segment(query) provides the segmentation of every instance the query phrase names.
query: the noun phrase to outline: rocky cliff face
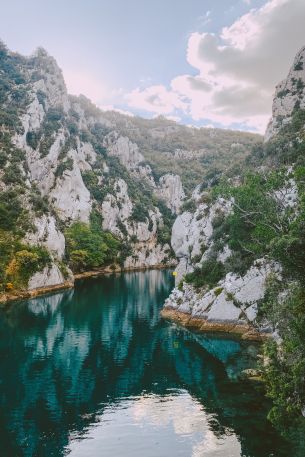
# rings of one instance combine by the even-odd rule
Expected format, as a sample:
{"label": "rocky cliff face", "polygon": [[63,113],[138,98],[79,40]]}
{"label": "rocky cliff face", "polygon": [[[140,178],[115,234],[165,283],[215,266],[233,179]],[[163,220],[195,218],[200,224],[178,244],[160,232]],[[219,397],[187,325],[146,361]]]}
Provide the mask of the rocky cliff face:
{"label": "rocky cliff face", "polygon": [[[0,281],[2,289],[12,282],[11,277],[22,268],[23,257],[28,256],[36,264],[31,278],[21,279],[31,288],[56,285],[72,275],[69,267],[74,268],[67,255],[66,231],[75,223],[81,222],[90,227],[95,220],[95,231],[98,221],[100,233],[110,233],[121,242],[122,249],[115,261],[125,268],[150,267],[160,265],[170,265],[176,262],[170,244],[170,232],[174,217],[179,214],[187,195],[181,181],[193,183],[192,173],[180,174],[182,161],[194,161],[194,171],[200,164],[199,159],[206,155],[214,156],[211,150],[215,142],[217,147],[223,142],[227,154],[237,154],[246,155],[247,146],[257,140],[257,136],[232,132],[195,130],[161,118],[149,121],[101,111],[83,96],[73,97],[68,95],[62,73],[54,59],[44,49],[39,49],[29,58],[9,52],[1,42],[0,83],[1,87],[0,134],[0,174],[0,207],[12,193],[21,211],[9,215],[12,219],[12,224],[2,224],[0,230],[4,229],[5,234],[14,238],[14,251],[0,266]],[[74,255],[79,269],[86,256],[86,252],[73,243]],[[201,224],[190,223],[189,230],[201,230]],[[41,247],[47,251],[50,257],[47,263],[45,254],[34,250]],[[181,264],[188,254],[178,255]],[[192,250],[193,257],[198,250],[198,246]],[[15,229],[22,221],[22,230]],[[19,242],[25,243],[23,250],[19,246]]]}
{"label": "rocky cliff face", "polygon": [[268,125],[265,137],[265,140],[268,141],[278,133],[283,126],[289,124],[295,111],[299,109],[305,109],[305,46],[298,53],[295,58],[292,66],[287,77],[277,85],[273,102],[272,113],[272,117]]}
{"label": "rocky cliff face", "polygon": [[[176,269],[177,273],[176,280],[176,285],[180,282],[184,275],[193,271],[195,266],[203,261],[208,255],[213,246],[213,242],[212,238],[213,232],[213,223],[219,217],[224,217],[230,212],[231,206],[231,202],[220,197],[214,204],[207,203],[208,196],[206,192],[200,193],[198,188],[196,188],[191,199],[197,206],[195,212],[188,211],[184,212],[177,217],[173,225],[171,243],[176,256],[179,262]],[[224,250],[219,256],[224,260],[229,255],[229,251],[226,246]]]}
{"label": "rocky cliff face", "polygon": [[[226,230],[226,221],[231,215],[231,231],[235,231],[234,222],[235,211],[239,211],[247,224],[245,230],[250,231],[252,226],[251,213],[256,210],[246,205],[253,197],[251,190],[243,196],[244,207],[240,207],[232,196],[224,198],[219,195],[215,198],[210,186],[205,184],[206,189],[202,192],[200,186],[196,187],[187,205],[190,209],[178,215],[173,225],[171,243],[178,261],[176,269],[176,287],[165,303],[162,313],[164,317],[176,320],[189,327],[204,330],[222,330],[241,334],[248,338],[260,338],[259,333],[272,331],[268,323],[260,319],[259,305],[264,300],[269,280],[281,280],[282,266],[269,255],[253,260],[251,265],[241,273],[233,273],[229,267],[239,268],[242,261],[236,259],[239,254],[230,249],[230,236]],[[287,228],[297,217],[300,200],[297,179],[300,169],[295,173],[294,165],[278,167],[281,171],[275,170],[273,159],[254,170],[263,180],[270,179],[265,191],[270,203],[270,209],[274,204],[277,220],[271,238],[277,233],[288,237]],[[266,143],[286,131],[287,127],[294,122],[294,115],[302,120],[305,107],[305,46],[297,55],[287,78],[277,86],[273,106],[273,115],[268,126],[265,139]],[[300,123],[297,134],[294,130],[285,137],[288,142],[287,149],[291,146],[293,137],[299,137],[298,144],[302,144],[304,136],[304,128]],[[245,246],[243,253],[255,257],[256,243],[261,243],[260,234],[254,240],[253,248]],[[209,276],[211,269],[220,272],[217,277],[216,284],[210,285],[203,276]],[[228,178],[232,189],[241,185],[243,177]],[[204,286],[196,284],[196,278],[189,275],[196,271]],[[243,234],[239,233],[241,238],[236,241],[243,250]],[[264,231],[270,229],[267,222],[260,230]],[[267,167],[273,163],[273,171]],[[275,176],[278,181],[276,185]]]}
{"label": "rocky cliff face", "polygon": [[[103,117],[102,113],[84,97],[70,97],[67,93],[63,76],[54,59],[41,49],[28,59],[10,53],[3,47],[4,64],[3,73],[10,79],[10,64],[22,82],[11,81],[10,91],[5,94],[3,108],[8,111],[10,98],[20,93],[22,97],[22,109],[15,108],[11,123],[4,120],[2,127],[2,140],[8,141],[24,158],[17,166],[18,181],[5,175],[10,172],[14,158],[4,162],[0,175],[2,192],[16,191],[21,195],[18,185],[24,183],[23,197],[19,197],[27,211],[31,226],[25,229],[23,240],[31,246],[43,246],[51,255],[51,263],[35,273],[27,282],[30,289],[64,283],[64,277],[59,267],[61,262],[65,263],[65,229],[75,222],[90,224],[92,213],[98,213],[103,221],[99,230],[111,233],[126,246],[124,258],[117,259],[126,268],[150,267],[173,262],[172,251],[166,239],[160,240],[159,232],[163,230],[169,219],[167,209],[176,215],[185,196],[179,175],[167,174],[156,182],[150,166],[146,162],[137,145],[116,129],[116,125]],[[32,202],[33,191],[36,199],[43,202],[43,209],[36,210]],[[15,118],[18,128],[13,124]]]}
{"label": "rocky cliff face", "polygon": [[265,296],[267,279],[271,274],[280,278],[281,268],[279,264],[269,262],[265,259],[258,259],[243,276],[229,273],[213,288],[209,290],[199,290],[188,284],[184,283],[181,289],[176,288],[165,302],[163,312],[163,317],[181,321],[185,326],[204,331],[223,331],[238,334],[247,339],[261,339],[261,333],[269,333],[273,330],[266,321],[258,320],[258,304]]}
{"label": "rocky cliff face", "polygon": [[[216,245],[214,236],[218,226],[218,221],[223,220],[232,213],[234,202],[218,197],[215,202],[207,203],[207,192],[201,192],[197,188],[193,195],[193,201],[197,202],[195,212],[186,211],[177,217],[173,226],[171,243],[179,263],[176,268],[176,287],[164,305],[163,316],[181,322],[185,325],[207,331],[212,330],[228,331],[243,335],[247,338],[260,339],[258,333],[252,330],[254,326],[262,332],[270,330],[266,324],[257,321],[258,302],[264,298],[267,280],[270,275],[280,275],[281,268],[279,264],[264,259],[258,259],[243,276],[229,272],[212,288],[207,287],[197,288],[183,281],[186,274],[193,272],[196,268],[200,268],[203,262],[212,257],[223,265],[233,254],[226,243],[219,249]],[[285,191],[280,195],[286,195]]]}

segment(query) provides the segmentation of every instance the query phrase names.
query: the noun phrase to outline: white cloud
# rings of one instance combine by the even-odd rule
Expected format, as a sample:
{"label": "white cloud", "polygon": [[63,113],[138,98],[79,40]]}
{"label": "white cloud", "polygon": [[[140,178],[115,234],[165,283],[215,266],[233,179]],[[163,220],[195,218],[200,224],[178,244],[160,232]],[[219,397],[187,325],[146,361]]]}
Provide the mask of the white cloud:
{"label": "white cloud", "polygon": [[211,22],[211,12],[209,9],[204,15],[199,17],[198,20],[202,27],[203,26],[204,26]]}
{"label": "white cloud", "polygon": [[305,0],[269,0],[262,8],[252,9],[229,26],[223,28],[219,34],[193,32],[188,40],[187,62],[198,71],[195,76],[188,74],[176,76],[170,83],[170,89],[162,85],[148,87],[144,90],[136,89],[126,96],[130,105],[157,114],[177,115],[177,110],[181,110],[195,120],[207,120],[212,123],[219,123],[225,126],[238,124],[250,129],[264,130],[271,112],[272,96],[276,84],[285,77],[296,53],[305,43],[305,30],[304,26]]}
{"label": "white cloud", "polygon": [[172,113],[176,109],[185,110],[187,109],[187,105],[182,99],[179,94],[171,90],[167,90],[164,85],[154,85],[142,90],[138,88],[127,94],[126,98],[128,103],[131,107],[148,111],[154,113],[158,115],[162,114],[164,115]]}

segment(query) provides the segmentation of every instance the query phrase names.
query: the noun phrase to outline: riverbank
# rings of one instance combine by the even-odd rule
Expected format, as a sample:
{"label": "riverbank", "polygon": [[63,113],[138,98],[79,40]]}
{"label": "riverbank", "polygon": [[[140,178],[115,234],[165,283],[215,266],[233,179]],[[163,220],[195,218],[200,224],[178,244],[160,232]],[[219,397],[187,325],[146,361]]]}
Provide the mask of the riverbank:
{"label": "riverbank", "polygon": [[143,267],[113,268],[107,267],[102,269],[89,271],[76,274],[73,275],[73,280],[64,282],[60,284],[38,288],[30,290],[18,290],[8,291],[0,294],[0,305],[4,306],[9,303],[14,301],[32,298],[44,295],[66,289],[73,288],[75,280],[79,280],[88,278],[93,277],[97,277],[112,274],[120,273],[124,272],[143,271],[157,269],[167,269],[172,268],[175,266],[173,265],[158,264],[150,267]]}
{"label": "riverbank", "polygon": [[215,322],[208,321],[202,318],[193,318],[190,314],[181,312],[170,308],[163,308],[160,313],[161,317],[167,320],[169,320],[192,330],[204,333],[213,332],[231,334],[244,340],[262,342],[271,337],[271,334],[267,333],[262,333],[260,332],[252,326],[248,325],[243,325],[227,321],[213,321]]}
{"label": "riverbank", "polygon": [[172,264],[158,264],[153,266],[145,267],[139,267],[113,268],[107,267],[102,269],[89,271],[80,273],[74,275],[75,280],[83,279],[86,278],[102,276],[106,274],[118,273],[127,272],[131,272],[142,271],[158,269],[169,269],[174,267],[176,265]]}
{"label": "riverbank", "polygon": [[25,299],[32,298],[50,293],[51,293],[65,289],[72,288],[74,287],[74,281],[66,281],[60,284],[38,288],[30,290],[14,290],[11,292],[7,292],[0,294],[0,305],[5,305],[10,302]]}

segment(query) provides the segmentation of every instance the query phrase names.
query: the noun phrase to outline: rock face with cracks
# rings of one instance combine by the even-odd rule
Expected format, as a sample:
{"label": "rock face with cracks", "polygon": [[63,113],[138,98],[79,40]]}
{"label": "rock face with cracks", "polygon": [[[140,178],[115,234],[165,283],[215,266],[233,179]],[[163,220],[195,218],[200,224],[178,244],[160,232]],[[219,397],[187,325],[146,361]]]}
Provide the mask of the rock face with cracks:
{"label": "rock face with cracks", "polygon": [[[51,260],[49,266],[32,276],[28,284],[29,289],[54,286],[66,282],[59,267],[66,259],[65,230],[75,222],[91,223],[92,212],[97,211],[101,217],[101,229],[114,235],[129,249],[122,266],[126,268],[144,268],[175,263],[169,242],[160,239],[159,232],[164,230],[164,217],[162,203],[174,214],[178,213],[185,195],[179,175],[169,174],[155,178],[150,165],[145,160],[139,146],[120,130],[120,125],[111,121],[85,97],[72,97],[68,95],[62,73],[54,59],[40,49],[28,58],[20,58],[19,69],[24,79],[24,105],[18,116],[18,127],[9,132],[12,144],[23,152],[25,159],[22,168],[24,183],[23,204],[30,214],[31,226],[23,238],[24,242],[32,246],[42,246],[49,252]],[[4,172],[0,169],[0,191],[14,188],[1,180]],[[38,210],[32,203],[34,192],[36,200],[43,202]],[[146,200],[142,201],[143,194],[150,195],[149,208]],[[20,90],[17,83],[12,83],[12,92]],[[134,216],[136,210],[140,216]]]}
{"label": "rock face with cracks", "polygon": [[281,273],[281,268],[279,264],[270,262],[265,259],[258,259],[243,277],[230,273],[213,288],[196,290],[192,285],[184,283],[182,289],[175,288],[165,303],[162,312],[163,316],[180,322],[189,327],[194,327],[206,331],[217,331],[230,332],[243,335],[244,338],[253,339],[261,339],[262,335],[270,333],[271,329],[266,322],[257,321],[258,302],[264,298],[266,287],[266,282],[270,274],[280,277]]}
{"label": "rock face with cracks", "polygon": [[273,102],[272,113],[272,117],[268,125],[265,136],[265,140],[268,141],[276,135],[283,126],[291,122],[292,116],[295,109],[305,109],[305,45],[297,54],[287,77],[277,85]]}

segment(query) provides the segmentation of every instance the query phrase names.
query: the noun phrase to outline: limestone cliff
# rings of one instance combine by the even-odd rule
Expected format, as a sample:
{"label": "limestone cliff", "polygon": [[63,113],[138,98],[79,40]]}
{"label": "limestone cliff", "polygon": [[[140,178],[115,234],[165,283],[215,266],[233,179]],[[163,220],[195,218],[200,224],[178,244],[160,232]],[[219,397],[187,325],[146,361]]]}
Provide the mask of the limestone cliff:
{"label": "limestone cliff", "polygon": [[[287,78],[277,86],[273,106],[273,114],[266,132],[264,153],[253,161],[253,166],[247,171],[256,175],[257,187],[243,184],[247,181],[246,175],[226,178],[230,190],[229,195],[221,194],[221,185],[217,193],[213,192],[213,182],[197,186],[188,202],[184,206],[186,210],[178,215],[173,225],[171,243],[178,261],[176,269],[176,287],[164,305],[163,316],[178,321],[187,326],[203,330],[223,330],[241,334],[248,338],[261,338],[259,333],[274,332],[275,328],[263,319],[259,310],[266,296],[270,281],[282,281],[282,264],[277,259],[281,248],[289,238],[288,234],[301,210],[302,170],[297,164],[303,158],[296,155],[302,153],[304,141],[305,83],[305,46],[297,55]],[[260,200],[267,203],[265,207],[257,207],[253,193],[262,186],[265,186]],[[240,200],[236,203],[234,188],[238,189],[243,185],[245,190]],[[239,231],[239,239],[234,238],[234,233],[241,228],[234,216],[238,213],[245,232]],[[292,278],[286,267],[286,289],[289,289]],[[261,214],[261,219],[266,219],[258,229],[260,216],[254,223],[253,214]],[[269,219],[263,212],[274,213],[274,227]],[[254,226],[256,231],[251,240],[247,237]],[[282,259],[290,255],[286,246]],[[251,263],[243,263],[245,258],[251,259]],[[216,270],[214,276],[209,274],[211,270]],[[263,240],[267,232],[268,243]],[[261,251],[259,246],[265,246],[265,250]],[[293,144],[297,144],[297,148],[293,150]],[[252,241],[248,245],[246,239]]]}
{"label": "limestone cliff", "polygon": [[297,54],[287,77],[277,85],[273,102],[272,111],[272,117],[268,125],[264,140],[268,141],[278,133],[283,126],[289,124],[295,111],[299,109],[305,109],[305,47],[303,47]]}
{"label": "limestone cliff", "polygon": [[[22,231],[24,243],[34,247],[43,246],[48,252],[51,258],[41,271],[37,271],[28,281],[29,289],[55,285],[65,281],[61,270],[64,263],[67,274],[71,276],[67,264],[65,230],[75,222],[81,222],[90,225],[93,212],[101,217],[100,231],[112,233],[125,247],[125,253],[118,256],[117,263],[126,268],[150,267],[173,263],[172,251],[165,237],[160,238],[159,231],[170,230],[168,211],[176,214],[184,197],[180,176],[168,175],[156,183],[150,167],[146,162],[137,145],[116,129],[116,125],[104,118],[102,112],[84,97],[70,97],[67,92],[63,76],[54,59],[41,49],[28,58],[12,54],[2,45],[3,59],[3,73],[10,83],[9,90],[4,95],[0,122],[2,126],[1,145],[5,150],[5,156],[1,163],[0,186],[3,197],[9,192],[15,192],[18,203],[23,207],[29,221]],[[16,96],[23,98],[12,108],[9,101]],[[15,81],[10,73],[11,66],[18,77]],[[2,267],[6,276],[7,264]],[[18,156],[18,164],[12,152]],[[15,261],[12,253],[11,263]],[[16,256],[19,252],[16,244]],[[16,233],[16,240],[20,235]]]}
{"label": "limestone cliff", "polygon": [[[212,157],[214,144],[220,151],[222,143],[226,157],[244,157],[250,144],[258,140],[258,136],[217,130],[192,129],[161,118],[150,120],[134,118],[111,112],[103,112],[83,96],[76,97],[68,95],[62,72],[53,58],[40,47],[30,58],[12,53],[0,42],[0,82],[1,86],[0,135],[0,209],[6,212],[0,230],[4,230],[3,241],[6,246],[12,245],[13,249],[0,265],[0,279],[2,292],[7,287],[38,287],[57,285],[72,277],[70,268],[79,271],[86,270],[87,252],[72,241],[73,261],[67,247],[67,231],[76,223],[82,223],[101,233],[104,239],[114,246],[116,240],[120,242],[121,249],[114,259],[104,261],[114,268],[133,268],[171,265],[176,262],[170,244],[171,226],[193,184],[192,171],[199,167],[204,155]],[[187,157],[186,174],[182,163]],[[26,262],[31,262],[32,269],[25,268]],[[115,240],[107,239],[107,233],[112,234]],[[194,186],[199,176],[194,175]],[[15,202],[8,206],[9,198]],[[32,271],[32,276],[28,278],[28,271]]]}

